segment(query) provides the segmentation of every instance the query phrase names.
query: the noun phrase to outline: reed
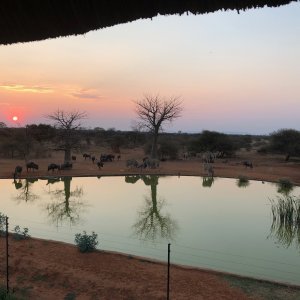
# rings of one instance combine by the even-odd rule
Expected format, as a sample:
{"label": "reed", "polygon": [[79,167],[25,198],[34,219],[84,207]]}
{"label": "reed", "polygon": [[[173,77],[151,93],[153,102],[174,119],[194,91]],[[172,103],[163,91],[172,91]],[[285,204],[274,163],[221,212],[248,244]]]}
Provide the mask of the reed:
{"label": "reed", "polygon": [[270,231],[270,235],[276,238],[278,242],[285,246],[285,247],[289,247],[294,241],[297,247],[300,248],[300,197],[285,195],[287,196],[279,196],[276,200],[271,200],[271,210],[273,219]]}

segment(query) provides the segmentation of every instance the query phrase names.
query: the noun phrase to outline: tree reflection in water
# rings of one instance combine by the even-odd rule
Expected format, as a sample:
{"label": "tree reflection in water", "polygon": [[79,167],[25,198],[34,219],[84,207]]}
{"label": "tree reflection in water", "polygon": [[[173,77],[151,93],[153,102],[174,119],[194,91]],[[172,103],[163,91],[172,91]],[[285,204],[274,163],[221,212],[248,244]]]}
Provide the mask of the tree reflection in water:
{"label": "tree reflection in water", "polygon": [[144,205],[138,213],[138,217],[136,222],[133,226],[134,232],[136,236],[143,240],[149,240],[153,242],[157,240],[162,239],[173,240],[177,232],[178,228],[177,222],[171,218],[171,216],[167,213],[163,215],[162,210],[166,203],[163,199],[157,199],[157,188],[159,176],[153,175],[138,175],[136,176],[126,176],[124,180],[128,183],[136,183],[140,178],[146,185],[151,187],[151,197],[147,196],[146,195]]}
{"label": "tree reflection in water", "polygon": [[[75,187],[75,190],[71,191],[71,183],[72,177],[62,177],[61,180],[64,185],[64,189],[57,189],[53,191],[49,191],[54,201],[48,204],[47,204],[46,208],[48,212],[48,215],[52,222],[58,224],[67,221],[72,225],[78,224],[80,220],[80,216],[83,212],[86,205],[81,201],[82,196],[83,192],[82,188]],[[58,181],[57,180],[54,182],[49,182],[53,184]]]}
{"label": "tree reflection in water", "polygon": [[23,201],[28,202],[32,202],[39,198],[39,196],[33,193],[31,189],[34,182],[38,181],[38,178],[27,178],[22,180],[20,179],[17,181],[15,178],[13,184],[14,184],[16,189],[20,191],[19,192],[18,195],[13,199],[16,199],[18,202],[19,203]]}
{"label": "tree reflection in water", "polygon": [[272,224],[270,229],[270,233],[269,237],[275,238],[276,242],[281,244],[287,248],[294,242],[297,248],[300,248],[300,198],[298,197],[288,195],[284,195],[276,198],[278,200],[271,200],[271,207],[273,219]]}

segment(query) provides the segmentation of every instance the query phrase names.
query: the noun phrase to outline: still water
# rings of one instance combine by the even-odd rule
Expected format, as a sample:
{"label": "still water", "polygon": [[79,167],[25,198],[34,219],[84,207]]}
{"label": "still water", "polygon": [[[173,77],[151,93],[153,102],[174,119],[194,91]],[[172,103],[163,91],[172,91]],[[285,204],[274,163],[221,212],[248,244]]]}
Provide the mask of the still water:
{"label": "still water", "polygon": [[[248,185],[239,183],[234,179],[217,178],[212,181],[208,178],[196,177],[122,176],[118,177],[93,177],[77,178],[67,177],[48,180],[36,179],[15,181],[9,180],[0,180],[1,203],[0,211],[8,216],[11,232],[16,225],[29,228],[29,235],[36,237],[74,243],[74,235],[84,230],[88,233],[94,232],[98,233],[99,249],[115,251],[152,258],[163,261],[167,261],[167,245],[171,242],[171,262],[184,265],[194,266],[300,285],[300,250],[299,246],[300,230],[297,226],[289,227],[274,224],[271,209],[271,200],[286,196],[275,184],[250,181]],[[300,193],[300,187],[295,187],[290,193],[298,197]]]}

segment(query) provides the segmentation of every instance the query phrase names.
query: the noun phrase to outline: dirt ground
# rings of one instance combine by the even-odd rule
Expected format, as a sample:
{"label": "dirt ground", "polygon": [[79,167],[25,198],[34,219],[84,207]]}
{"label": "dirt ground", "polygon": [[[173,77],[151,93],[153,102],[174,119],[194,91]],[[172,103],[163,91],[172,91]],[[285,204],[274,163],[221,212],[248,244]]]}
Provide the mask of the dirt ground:
{"label": "dirt ground", "polygon": [[[80,253],[75,246],[53,241],[48,241],[30,238],[29,240],[17,241],[10,239],[9,245],[10,249],[10,285],[15,294],[27,299],[166,299],[167,269],[165,264],[127,255],[101,251],[85,254]],[[170,299],[300,299],[300,289],[227,275],[203,270],[181,267],[171,265]],[[215,176],[236,178],[242,174],[250,179],[275,182],[282,178],[288,178],[296,184],[300,185],[300,161],[284,162],[283,156],[260,156],[255,152],[239,152],[235,159],[217,160],[214,164]],[[39,170],[34,172],[25,172],[25,161],[0,159],[0,178],[12,178],[12,174],[16,165],[23,166],[22,177],[63,176],[96,176],[138,174],[140,170],[128,170],[125,163],[128,158],[142,159],[144,155],[141,149],[123,150],[120,161],[107,162],[101,170],[89,160],[84,160],[83,156],[78,154],[72,170],[57,172],[47,172],[48,163],[62,163],[62,153],[53,153],[50,158],[36,159],[32,160],[39,165]],[[193,159],[161,162],[160,169],[142,171],[143,173],[173,175],[204,175],[203,166],[200,159]],[[0,240],[0,259],[1,285],[5,285],[5,240],[2,236]],[[252,160],[254,168],[245,168],[240,162],[244,160]],[[106,150],[98,148],[99,154],[95,153],[97,157]]]}

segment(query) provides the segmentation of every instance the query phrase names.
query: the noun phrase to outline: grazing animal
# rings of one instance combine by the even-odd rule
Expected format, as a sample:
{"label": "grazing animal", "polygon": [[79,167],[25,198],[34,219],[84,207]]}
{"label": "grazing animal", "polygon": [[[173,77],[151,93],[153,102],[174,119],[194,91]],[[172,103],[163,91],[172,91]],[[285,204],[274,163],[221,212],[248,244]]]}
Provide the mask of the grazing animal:
{"label": "grazing animal", "polygon": [[101,154],[100,159],[100,161],[105,162],[112,162],[114,160],[115,156],[112,154]]}
{"label": "grazing animal", "polygon": [[52,172],[56,169],[59,171],[61,169],[60,165],[52,163],[48,165],[48,171],[52,170]]}
{"label": "grazing animal", "polygon": [[15,170],[13,174],[13,178],[15,179],[18,175],[19,178],[22,172],[22,166],[19,166],[19,165],[15,167]]}
{"label": "grazing animal", "polygon": [[32,170],[32,171],[40,169],[39,168],[39,166],[33,162],[30,162],[26,164],[27,172],[29,171],[27,170]]}
{"label": "grazing animal", "polygon": [[157,159],[156,159],[149,158],[145,160],[144,163],[144,168],[148,167],[149,168],[159,168],[160,161]]}
{"label": "grazing animal", "polygon": [[72,163],[68,162],[64,162],[66,163],[61,164],[60,169],[63,170],[67,170],[72,169]]}
{"label": "grazing animal", "polygon": [[84,153],[83,156],[86,161],[86,157],[87,158],[91,159],[91,155],[86,153]]}
{"label": "grazing animal", "polygon": [[91,158],[93,163],[94,163],[96,159],[95,156],[92,156]]}
{"label": "grazing animal", "polygon": [[253,163],[250,161],[243,161],[242,163],[247,169],[247,167],[252,168],[253,168]]}
{"label": "grazing animal", "polygon": [[129,168],[134,168],[132,167],[138,168],[139,164],[137,160],[133,159],[130,159],[126,161],[126,167]]}
{"label": "grazing animal", "polygon": [[76,156],[73,156],[70,158],[74,161],[76,161]]}
{"label": "grazing animal", "polygon": [[121,155],[118,155],[117,158],[119,161],[121,159]]}
{"label": "grazing animal", "polygon": [[214,163],[215,158],[215,154],[209,151],[204,153],[203,152],[202,158],[202,162],[207,164],[212,163]]}
{"label": "grazing animal", "polygon": [[97,163],[96,163],[99,169],[101,169],[104,165],[102,161],[97,161]]}

